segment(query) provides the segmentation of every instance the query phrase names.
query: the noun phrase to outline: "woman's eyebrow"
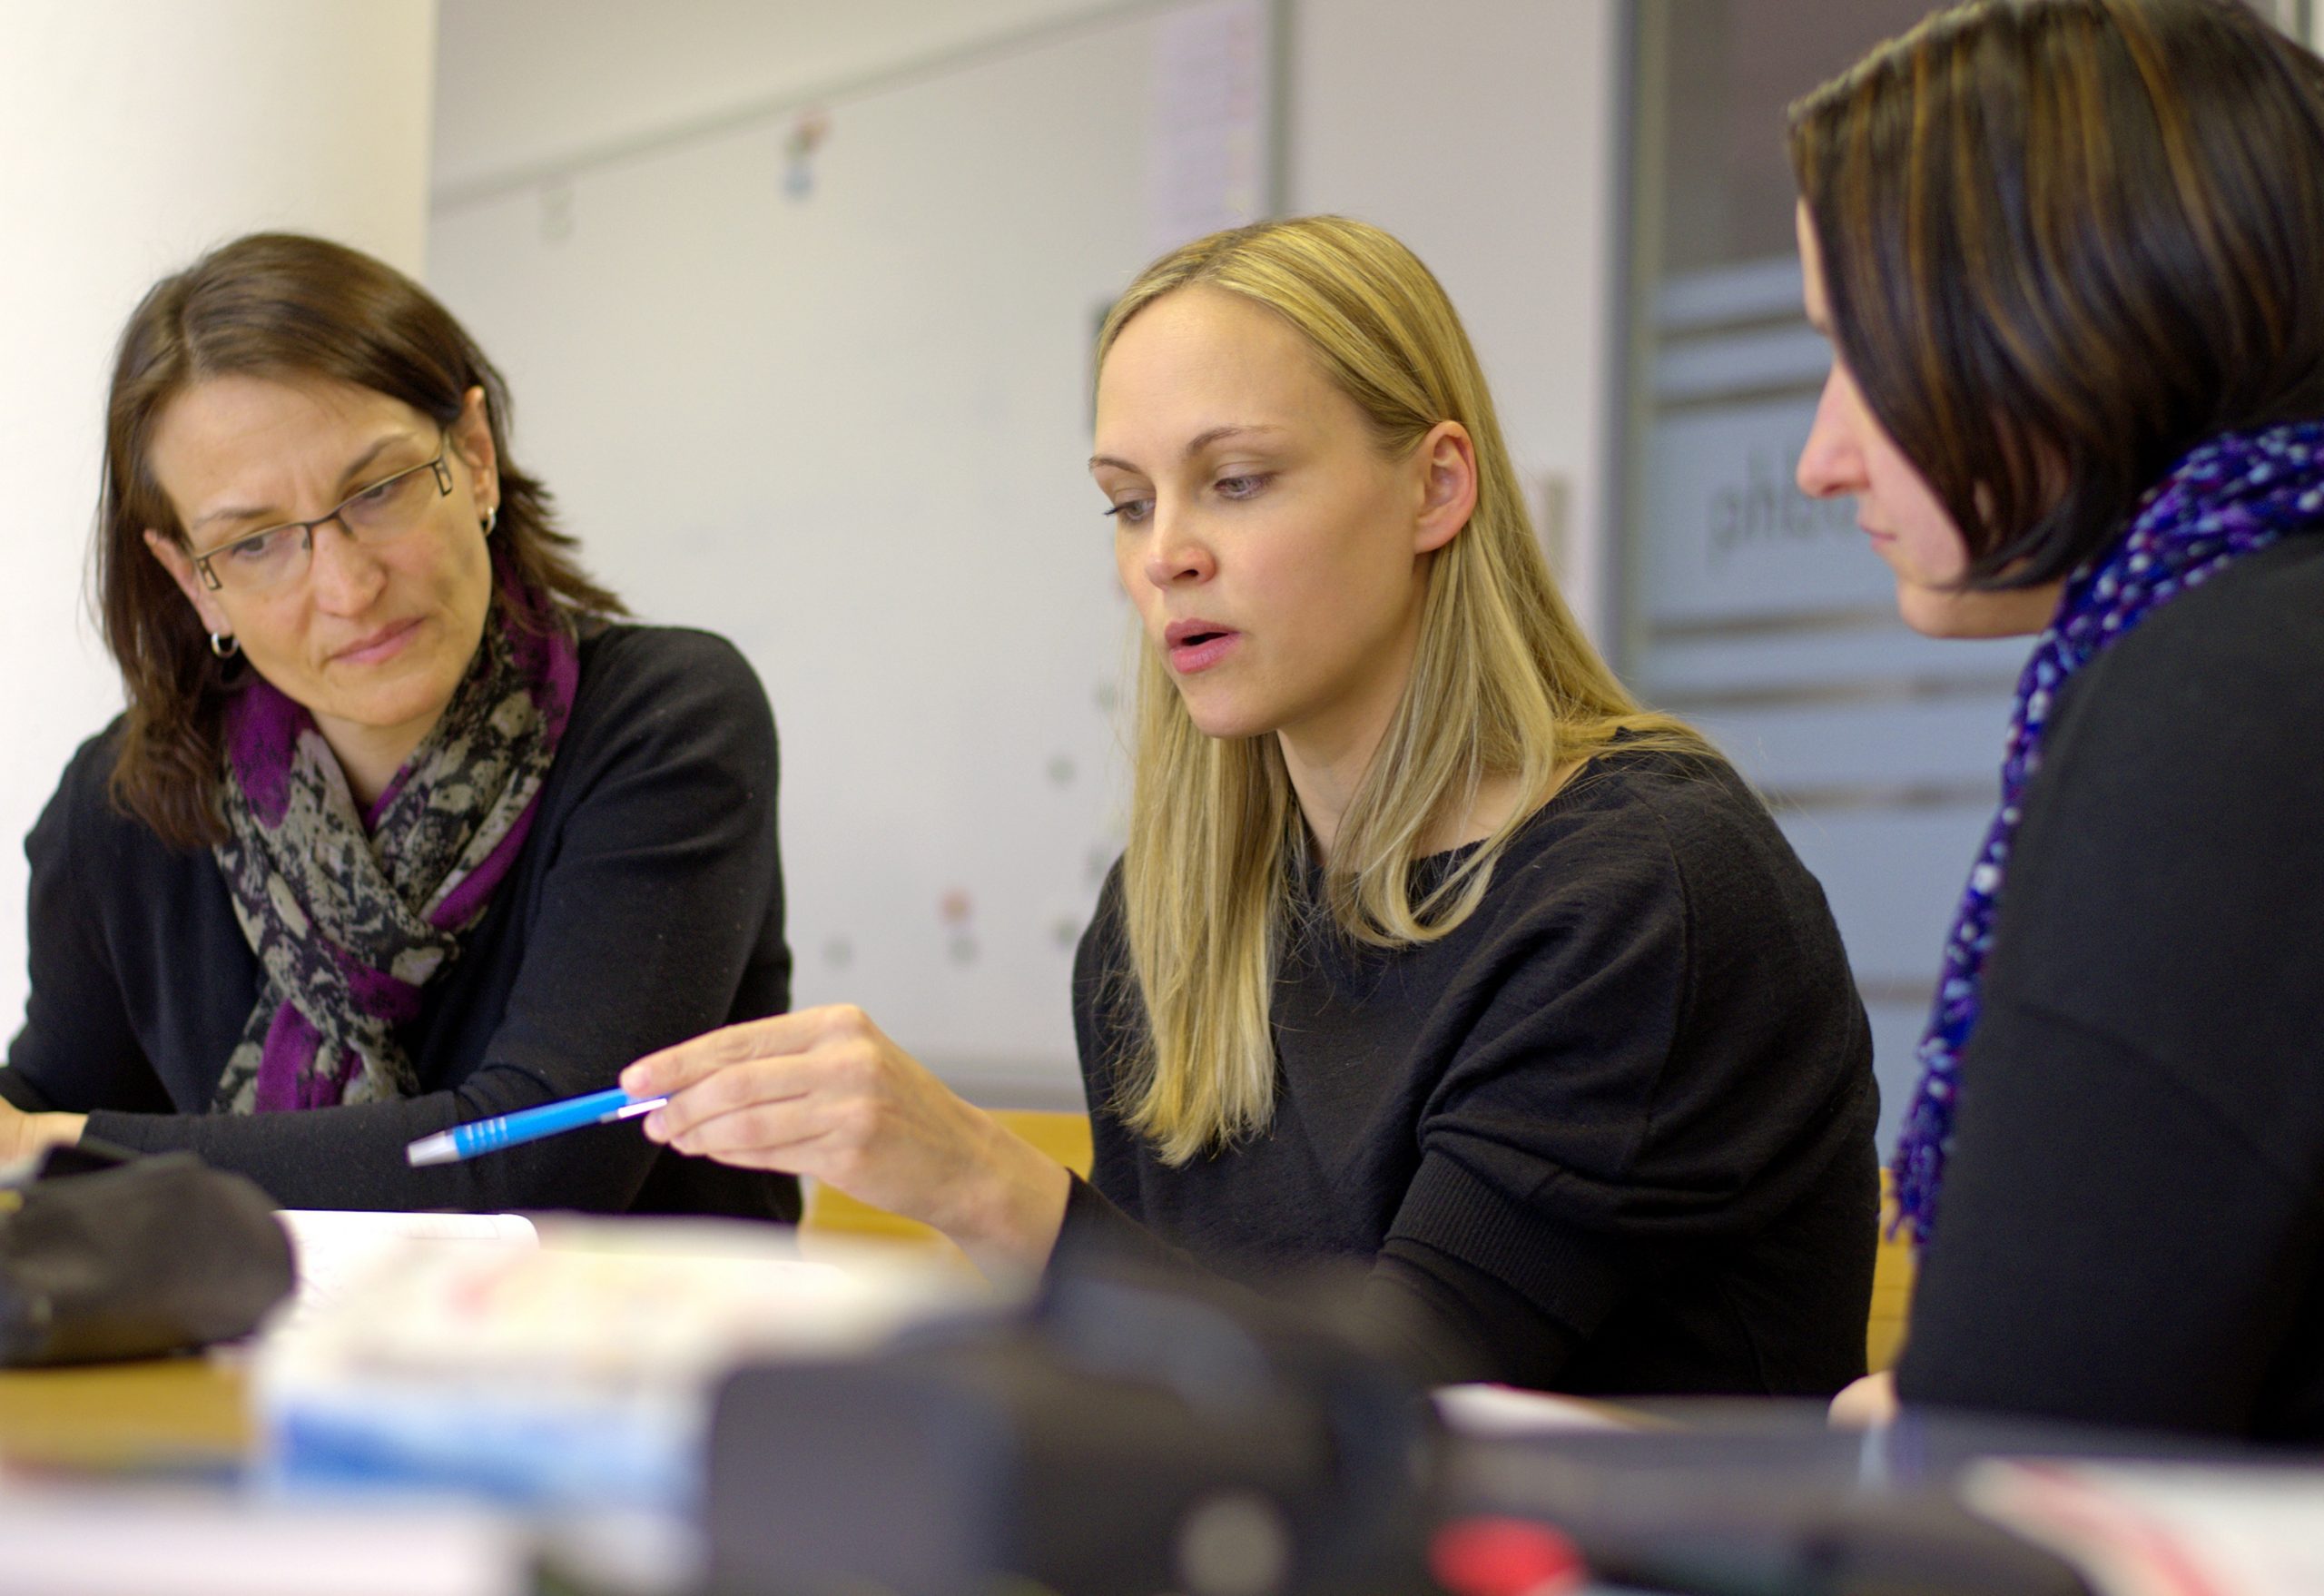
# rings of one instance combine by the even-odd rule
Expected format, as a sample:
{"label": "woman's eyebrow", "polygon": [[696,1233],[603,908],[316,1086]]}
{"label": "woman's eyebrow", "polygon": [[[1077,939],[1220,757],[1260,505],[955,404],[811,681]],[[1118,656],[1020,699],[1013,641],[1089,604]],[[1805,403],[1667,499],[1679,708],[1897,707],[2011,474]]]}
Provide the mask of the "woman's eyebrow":
{"label": "woman's eyebrow", "polygon": [[412,436],[408,432],[399,431],[383,436],[345,467],[340,475],[340,483],[342,488],[349,486],[369,469],[382,453],[397,443],[407,440]]}
{"label": "woman's eyebrow", "polygon": [[[1254,423],[1236,423],[1211,428],[1198,434],[1189,441],[1183,452],[1185,458],[1191,459],[1216,443],[1242,435],[1283,432],[1288,429],[1274,424]],[[1091,457],[1088,465],[1091,470],[1106,467],[1137,473],[1141,468],[1114,457],[1098,455]]]}
{"label": "woman's eyebrow", "polygon": [[[285,514],[270,506],[250,507],[230,506],[213,509],[196,518],[187,528],[189,535],[195,529],[223,522],[255,521],[264,518],[281,519]],[[380,437],[343,468],[339,478],[339,487],[345,488],[376,462],[380,454],[398,442],[406,440],[411,436],[409,432],[398,431]]]}

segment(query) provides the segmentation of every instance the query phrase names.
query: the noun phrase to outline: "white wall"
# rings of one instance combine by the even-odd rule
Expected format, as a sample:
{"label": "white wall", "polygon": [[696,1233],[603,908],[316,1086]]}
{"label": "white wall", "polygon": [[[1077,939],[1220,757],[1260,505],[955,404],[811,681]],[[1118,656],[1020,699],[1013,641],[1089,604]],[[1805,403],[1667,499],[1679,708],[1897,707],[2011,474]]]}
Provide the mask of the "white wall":
{"label": "white wall", "polygon": [[1349,212],[1394,232],[1433,268],[1461,313],[1486,368],[1515,462],[1535,496],[1547,476],[1561,481],[1567,501],[1560,573],[1583,620],[1603,639],[1612,544],[1603,478],[1610,431],[1609,361],[1620,346],[1614,299],[1614,232],[1621,218],[1617,131],[1624,103],[1617,0],[1294,0],[1286,204],[1292,211]]}
{"label": "white wall", "polygon": [[129,310],[152,280],[215,242],[261,226],[329,232],[415,271],[423,264],[435,0],[10,0],[0,64],[0,207],[10,241],[0,261],[0,1033],[14,1031],[25,997],[25,864],[20,846],[73,748],[119,707],[119,685],[83,605],[84,565],[99,471],[103,395],[113,342]]}
{"label": "white wall", "polygon": [[1122,0],[677,0],[645,6],[630,0],[447,0],[441,15],[434,182],[450,193],[571,162],[576,155],[680,132],[758,104],[779,103],[1000,40],[1021,29],[1123,10]]}
{"label": "white wall", "polygon": [[[924,509],[966,494],[1037,547],[1041,579],[1010,594],[1103,630],[1118,622],[1078,596],[1088,320],[1144,255],[1137,173],[1154,81],[1126,43],[1170,6],[1146,0],[875,0],[845,7],[668,0],[647,25],[625,10],[534,0],[446,0],[437,146],[438,283],[517,383],[519,449],[545,462],[602,571],[652,617],[712,626],[742,645],[770,685],[788,754],[787,833],[800,1000],[866,1000],[904,1043],[973,1094],[1026,1101],[1073,1095],[1063,956],[1119,838],[1090,782],[1040,773],[1111,769],[1113,739],[1083,671],[1118,649],[1067,627],[1005,696],[1031,726],[998,726],[962,678],[957,587],[863,575],[865,539],[926,537],[886,554],[924,577],[945,558],[944,532]],[[1596,554],[1615,198],[1618,15],[1612,0],[1293,0],[1284,43],[1284,204],[1362,215],[1403,235],[1441,274],[1480,345],[1523,478],[1561,483],[1570,531],[1560,542],[1585,616],[1604,613]],[[804,543],[753,567],[753,541],[699,569],[690,553],[641,552],[639,528],[684,523],[690,550],[739,534],[732,488],[714,480],[636,488],[606,478],[610,369],[677,388],[622,433],[640,438],[702,394],[744,395],[743,438],[714,443],[723,419],[685,424],[704,459],[752,458],[783,482],[749,500],[774,525],[824,526],[823,483],[852,481],[843,512],[872,525],[829,569]],[[964,296],[973,330],[940,312],[925,326],[861,285],[886,280],[895,216],[942,219],[946,252],[1002,278]],[[814,228],[756,194],[779,126],[820,100],[837,124]],[[762,426],[787,445],[845,416],[883,417],[900,406],[946,429],[900,465],[878,420],[839,426],[803,460],[745,441]],[[840,684],[807,665],[833,617],[877,657]],[[825,383],[762,391],[764,373],[814,349],[835,373]],[[904,324],[939,343],[863,389]],[[993,143],[986,136],[1052,101],[1084,107]],[[615,320],[654,330],[627,343],[600,317],[633,292],[642,303]],[[709,329],[658,308],[690,293],[713,310]],[[946,943],[937,905],[956,901],[975,927]],[[740,313],[753,331],[723,338],[717,318]],[[813,327],[862,328],[827,349]],[[1022,69],[1068,78],[1045,92]],[[1086,578],[1112,591],[1102,559]]]}
{"label": "white wall", "polygon": [[[1615,0],[1290,0],[1287,208],[1351,212],[1397,232],[1443,280],[1484,358],[1517,463],[1534,490],[1553,476],[1566,490],[1562,572],[1586,621],[1605,614],[1607,366],[1615,335],[1610,273],[1619,211],[1614,157],[1622,96]],[[721,117],[956,56],[1041,27],[1154,7],[1121,0],[852,0],[845,5],[771,0],[667,0],[648,9],[620,0],[445,0],[438,74],[434,184],[448,198],[553,169],[560,163],[717,123]],[[1138,91],[1125,87],[1125,114],[1138,114]]]}

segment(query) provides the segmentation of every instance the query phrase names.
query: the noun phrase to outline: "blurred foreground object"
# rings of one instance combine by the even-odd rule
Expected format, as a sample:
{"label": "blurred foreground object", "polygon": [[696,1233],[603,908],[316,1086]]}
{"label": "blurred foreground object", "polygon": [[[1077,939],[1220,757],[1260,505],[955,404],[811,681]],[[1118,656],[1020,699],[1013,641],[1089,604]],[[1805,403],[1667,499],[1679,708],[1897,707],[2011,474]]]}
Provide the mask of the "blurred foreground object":
{"label": "blurred foreground object", "polygon": [[49,1596],[532,1596],[533,1550],[519,1525],[477,1507],[445,1502],[350,1502],[231,1496],[186,1486],[34,1481],[13,1483],[0,1496],[0,1542],[7,1547],[0,1590]]}
{"label": "blurred foreground object", "polygon": [[2307,1596],[2324,1588],[2324,1458],[2308,1453],[2193,1440],[2175,1434],[1906,1407],[1892,1425],[1863,1433],[1829,1430],[1817,1404],[1700,1399],[1651,1404],[1651,1429],[1543,1432],[1518,1440],[1466,1436],[1451,1451],[1439,1497],[1453,1512],[1545,1521],[1565,1533],[1599,1580],[1626,1588],[1725,1596]]}
{"label": "blurred foreground object", "polygon": [[291,1483],[408,1484],[456,1489],[527,1507],[689,1510],[695,1502],[708,1393],[720,1376],[744,1362],[775,1357],[863,1355],[905,1323],[962,1305],[968,1289],[955,1276],[874,1257],[840,1266],[795,1259],[790,1230],[737,1221],[542,1221],[540,1246],[449,1245],[416,1238],[383,1250],[361,1276],[338,1283],[328,1301],[303,1309],[263,1340],[252,1368],[252,1394],[271,1466]]}
{"label": "blurred foreground object", "polygon": [[184,1351],[248,1334],[292,1289],[292,1254],[269,1198],[249,1179],[209,1167],[189,1152],[144,1157],[87,1142],[48,1149],[29,1179],[0,1187],[0,1364],[21,1366],[128,1359]]}
{"label": "blurred foreground object", "polygon": [[739,1372],[719,1394],[711,1428],[706,1523],[714,1589],[801,1595],[878,1589],[901,1596],[983,1591],[1021,1581],[1074,1596],[1270,1596],[1274,1593],[1426,1591],[1423,1543],[1440,1432],[1420,1389],[1331,1325],[1203,1284],[1108,1274],[1056,1276],[1028,1315],[922,1330],[869,1360],[774,1364]]}
{"label": "blurred foreground object", "polygon": [[2103,1596],[2145,1596],[2151,1592],[2201,1592],[2205,1596],[2303,1596],[2324,1590],[2324,1464],[2304,1468],[2197,1467],[2149,1462],[2102,1463],[2020,1460],[1977,1463],[1963,1477],[1962,1496],[1974,1510],[2066,1557]]}

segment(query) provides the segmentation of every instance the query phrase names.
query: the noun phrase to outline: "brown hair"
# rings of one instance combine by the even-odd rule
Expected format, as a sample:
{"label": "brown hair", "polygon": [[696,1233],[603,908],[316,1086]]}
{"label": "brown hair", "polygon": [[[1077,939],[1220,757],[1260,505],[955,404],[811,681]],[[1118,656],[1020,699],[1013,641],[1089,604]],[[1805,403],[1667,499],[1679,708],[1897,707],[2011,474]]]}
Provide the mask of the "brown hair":
{"label": "brown hair", "polygon": [[287,233],[253,233],[226,244],[153,286],[132,315],[120,340],[108,400],[105,459],[93,558],[103,635],[123,675],[128,710],[111,784],[114,801],[172,845],[193,849],[227,834],[217,807],[222,708],[245,667],[213,657],[199,618],[143,541],[149,527],[184,542],[175,510],[150,471],[152,436],[167,404],[194,384],[225,375],[327,377],[387,394],[450,427],[471,388],[484,389],[501,494],[492,543],[497,580],[548,600],[556,617],[626,613],[619,599],[590,579],[573,557],[575,540],[555,529],[548,490],[512,464],[507,440],[510,405],[503,378],[447,310],[416,283],[374,258],[323,239]]}
{"label": "brown hair", "polygon": [[2144,488],[2207,436],[2324,415],[2324,301],[2316,276],[2324,254],[2324,64],[2234,0],[1980,0],[1935,15],[1790,108],[1789,153],[1820,256],[1836,343],[1873,414],[1924,476],[1968,542],[1971,586],[2015,586],[2058,579],[2114,539]]}

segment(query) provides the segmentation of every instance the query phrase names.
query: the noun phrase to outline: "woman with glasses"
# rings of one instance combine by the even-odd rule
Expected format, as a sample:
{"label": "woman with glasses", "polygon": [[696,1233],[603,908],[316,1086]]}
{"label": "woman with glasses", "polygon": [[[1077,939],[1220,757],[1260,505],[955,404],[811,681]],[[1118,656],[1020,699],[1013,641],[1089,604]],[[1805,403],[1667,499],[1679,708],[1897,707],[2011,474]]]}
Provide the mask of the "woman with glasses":
{"label": "woman with glasses", "polygon": [[699,1211],[792,1217],[795,1183],[670,1157],[622,1128],[555,1138],[469,1163],[413,1169],[405,1145],[458,1123],[609,1086],[623,1061],[709,1026],[781,1011],[789,996],[774,813],[775,736],[763,694],[745,662],[714,636],[622,623],[620,602],[584,574],[540,485],[509,459],[503,382],[461,327],[419,287],[373,259],[319,239],[265,233],[230,243],[153,288],[124,330],[111,388],[95,564],[106,640],[124,675],[126,713],[78,752],[30,839],[30,1002],[0,1079],[0,1156],[89,1138],[147,1151],[182,1148],[254,1178],[285,1207]]}
{"label": "woman with glasses", "polygon": [[1851,497],[1912,627],[1935,636],[2035,635],[2008,729],[1999,804],[1956,911],[1895,1167],[1902,1219],[1923,1249],[1898,1370],[1849,1393],[1843,1417],[1916,1403],[2251,1437],[2324,1439],[2324,63],[2230,0],[1989,0],[1936,15],[1795,106],[1791,129],[1807,315],[1833,340],[1833,369],[1797,472],[1808,494]]}
{"label": "woman with glasses", "polygon": [[1100,334],[1093,474],[1142,640],[1129,844],[1082,943],[1072,995],[1097,1154],[1085,1183],[945,1089],[856,1010],[829,1007],[728,1030],[625,1071],[629,1089],[678,1094],[645,1125],[654,1138],[733,1163],[804,1173],[939,1227],[994,1268],[1032,1270],[1056,1256],[1106,1249],[1207,1269],[1264,1289],[1324,1262],[1363,1272],[1372,1310],[1425,1374],[1600,1392],[1828,1393],[1862,1372],[1876,1203],[1869,1035],[1825,899],[1753,795],[1695,733],[1636,704],[1596,654],[1561,599],[1529,522],[1476,358],[1436,279],[1393,238],[1350,220],[1317,216],[1215,235],[1157,261],[1118,302]]}

